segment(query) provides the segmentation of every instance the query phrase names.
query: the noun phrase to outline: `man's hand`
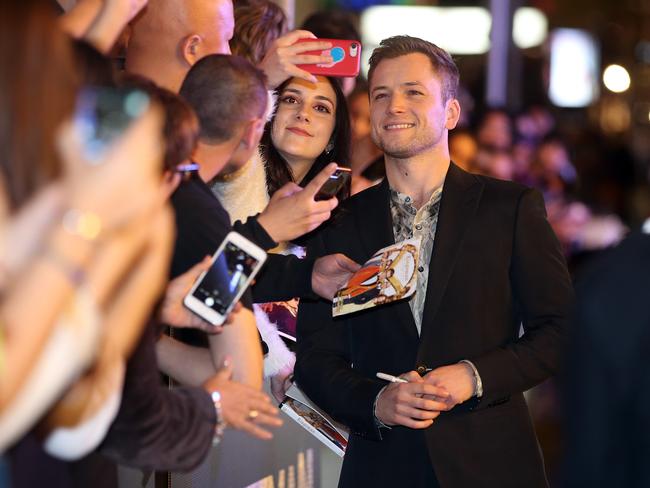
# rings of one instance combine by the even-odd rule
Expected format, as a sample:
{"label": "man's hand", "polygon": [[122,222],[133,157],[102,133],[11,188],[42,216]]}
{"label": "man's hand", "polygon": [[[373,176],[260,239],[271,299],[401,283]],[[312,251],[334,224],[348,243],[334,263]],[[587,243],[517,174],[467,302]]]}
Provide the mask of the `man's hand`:
{"label": "man's hand", "polygon": [[312,273],[312,290],[318,295],[327,300],[332,301],[335,294],[339,289],[346,285],[352,274],[358,270],[361,266],[343,254],[338,253],[321,257],[315,261]]}
{"label": "man's hand", "polygon": [[266,231],[275,242],[289,241],[310,232],[330,218],[332,210],[339,204],[335,197],[328,200],[317,201],[313,200],[321,187],[335,171],[338,166],[334,163],[329,163],[304,189],[294,183],[288,183],[275,192],[264,211],[258,216],[258,222]]}
{"label": "man's hand", "polygon": [[377,401],[375,415],[384,424],[390,426],[399,425],[415,429],[423,429],[429,427],[442,411],[448,410],[449,406],[446,400],[450,396],[445,388],[426,383],[415,371],[411,371],[400,376],[408,381],[408,383],[390,383],[380,394]]}
{"label": "man's hand", "polygon": [[[163,323],[172,327],[183,328],[192,328],[201,330],[209,334],[217,334],[222,332],[224,326],[215,326],[199,317],[184,306],[183,300],[200,274],[211,266],[211,256],[206,256],[203,260],[186,272],[173,280],[168,284],[160,312],[162,324]],[[224,324],[228,324],[233,321],[233,317],[241,308],[241,304],[238,302],[228,316]]]}
{"label": "man's hand", "polygon": [[260,427],[260,424],[272,427],[278,427],[282,425],[282,420],[278,418],[278,409],[273,406],[269,397],[264,393],[254,388],[231,380],[232,374],[232,364],[226,364],[209,380],[204,385],[204,389],[209,392],[217,390],[221,395],[221,403],[223,419],[229,427],[244,431],[257,438],[267,440],[272,438],[271,432]]}
{"label": "man's hand", "polygon": [[316,84],[316,77],[296,66],[298,64],[305,64],[332,63],[332,57],[328,55],[310,55],[300,54],[309,51],[326,50],[332,47],[332,43],[326,42],[295,43],[300,39],[313,39],[317,38],[311,32],[303,30],[296,30],[276,39],[271,45],[259,67],[267,77],[267,88],[274,89],[288,78],[296,77]]}
{"label": "man's hand", "polygon": [[437,368],[431,371],[424,376],[424,381],[429,384],[444,388],[450,395],[448,399],[449,408],[453,408],[456,405],[464,402],[473,396],[475,387],[473,370],[468,364],[460,363]]}

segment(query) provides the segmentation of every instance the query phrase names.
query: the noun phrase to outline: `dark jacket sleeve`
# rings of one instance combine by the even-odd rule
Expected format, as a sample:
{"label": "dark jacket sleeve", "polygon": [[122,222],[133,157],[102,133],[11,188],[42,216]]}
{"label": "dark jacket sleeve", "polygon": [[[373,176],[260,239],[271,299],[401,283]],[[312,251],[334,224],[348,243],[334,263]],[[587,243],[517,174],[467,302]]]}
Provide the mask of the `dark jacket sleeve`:
{"label": "dark jacket sleeve", "polygon": [[171,390],[163,385],[157,367],[153,326],[149,324],[132,356],[128,361],[121,405],[117,416],[100,448],[101,452],[118,463],[145,469],[179,471],[190,471],[204,460],[212,444],[216,420],[215,410],[209,394],[200,388],[184,387]]}
{"label": "dark jacket sleeve", "polygon": [[[252,288],[253,302],[261,303],[290,300],[294,298],[312,297],[311,281],[314,259],[300,259],[292,255],[284,255],[269,253],[263,269],[258,275]],[[278,246],[259,223],[256,216],[248,218],[245,222],[236,221],[232,228],[265,250],[271,249]]]}
{"label": "dark jacket sleeve", "polygon": [[[375,399],[381,389],[385,386],[385,382],[361,374],[352,367],[349,332],[347,321],[332,319],[332,303],[321,299],[300,300],[297,322],[297,357],[294,373],[297,384],[313,401],[336,419],[349,427],[354,434],[373,439],[382,439],[375,421],[373,408]],[[308,250],[308,255],[321,255],[328,254],[325,235],[322,240],[312,241]]]}
{"label": "dark jacket sleeve", "polygon": [[571,309],[573,305],[574,293],[567,267],[558,241],[546,218],[544,202],[538,191],[528,189],[519,198],[515,225],[512,255],[509,272],[514,297],[521,317],[524,334],[517,340],[492,350],[481,356],[469,358],[475,365],[481,377],[484,393],[481,403],[487,405],[511,394],[525,391],[557,372],[566,346]]}

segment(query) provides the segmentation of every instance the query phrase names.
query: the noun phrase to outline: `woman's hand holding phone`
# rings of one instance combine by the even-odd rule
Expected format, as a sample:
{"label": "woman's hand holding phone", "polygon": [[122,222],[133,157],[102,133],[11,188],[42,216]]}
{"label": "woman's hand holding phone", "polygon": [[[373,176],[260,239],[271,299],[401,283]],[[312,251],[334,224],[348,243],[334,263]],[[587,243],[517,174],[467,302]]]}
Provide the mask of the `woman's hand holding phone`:
{"label": "woman's hand holding phone", "polygon": [[289,241],[301,236],[315,229],[331,217],[331,213],[338,204],[338,199],[318,200],[314,199],[322,187],[336,171],[338,167],[335,163],[330,163],[303,188],[294,183],[288,183],[275,192],[264,211],[258,216],[258,221],[275,242]]}
{"label": "woman's hand holding phone", "polygon": [[275,40],[272,44],[260,65],[260,69],[267,75],[267,88],[272,89],[277,87],[288,78],[297,77],[316,84],[316,77],[304,70],[297,67],[298,64],[309,64],[330,63],[334,61],[330,55],[308,55],[303,53],[315,50],[327,50],[333,46],[328,42],[315,42],[307,44],[296,43],[300,39],[317,39],[311,32],[303,30],[295,30]]}

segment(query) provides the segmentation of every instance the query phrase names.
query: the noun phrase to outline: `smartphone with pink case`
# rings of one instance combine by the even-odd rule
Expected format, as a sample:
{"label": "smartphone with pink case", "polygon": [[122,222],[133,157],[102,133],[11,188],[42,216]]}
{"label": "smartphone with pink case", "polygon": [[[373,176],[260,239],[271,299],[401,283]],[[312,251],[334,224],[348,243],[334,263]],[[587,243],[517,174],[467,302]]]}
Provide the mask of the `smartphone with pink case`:
{"label": "smartphone with pink case", "polygon": [[296,41],[302,43],[318,42],[323,41],[331,43],[332,47],[325,50],[317,50],[304,52],[300,54],[311,54],[315,55],[330,54],[333,59],[333,63],[321,64],[299,64],[298,67],[312,74],[317,75],[339,77],[355,77],[359,74],[361,54],[361,43],[356,40],[326,39],[311,39],[307,38]]}

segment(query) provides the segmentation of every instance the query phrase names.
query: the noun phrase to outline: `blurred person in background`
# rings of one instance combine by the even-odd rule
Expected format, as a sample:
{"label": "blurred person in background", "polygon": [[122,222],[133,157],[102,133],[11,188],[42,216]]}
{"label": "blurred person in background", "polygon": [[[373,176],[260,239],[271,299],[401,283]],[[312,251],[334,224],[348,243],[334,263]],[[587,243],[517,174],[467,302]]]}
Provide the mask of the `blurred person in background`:
{"label": "blurred person in background", "polygon": [[511,117],[508,112],[502,109],[492,108],[483,114],[478,124],[477,133],[477,138],[479,146],[493,149],[508,150],[512,147],[513,137],[513,125]]}
{"label": "blurred person in background", "polygon": [[477,162],[478,146],[477,141],[471,131],[461,128],[457,128],[450,134],[449,143],[450,156],[452,161],[467,172],[477,172]]}
{"label": "blurred person in background", "polygon": [[373,185],[385,176],[384,157],[381,151],[372,140],[371,136],[370,115],[370,108],[368,94],[368,86],[366,81],[360,78],[357,82],[354,89],[348,97],[351,125],[351,156],[352,182],[351,193],[355,194]]}
{"label": "blurred person in background", "polygon": [[615,248],[604,253],[579,274],[576,286],[577,303],[564,392],[567,438],[563,487],[650,487],[650,472],[647,468],[647,461],[650,455],[650,415],[648,409],[650,398],[650,370],[647,359],[650,348],[650,309],[647,304],[650,287],[650,218],[639,231],[635,231]]}
{"label": "blurred person in background", "polygon": [[275,40],[288,33],[288,20],[282,8],[270,0],[234,0],[234,15],[235,23],[233,36],[230,42],[231,53],[246,58],[255,66],[259,65]]}

